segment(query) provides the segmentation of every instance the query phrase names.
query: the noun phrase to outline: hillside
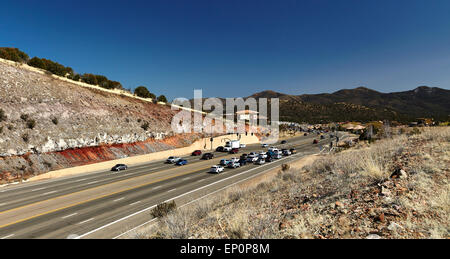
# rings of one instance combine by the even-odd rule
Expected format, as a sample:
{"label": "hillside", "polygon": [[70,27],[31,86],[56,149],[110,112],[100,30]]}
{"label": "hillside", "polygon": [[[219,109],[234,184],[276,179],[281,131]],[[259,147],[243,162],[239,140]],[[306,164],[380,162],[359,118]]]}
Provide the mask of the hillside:
{"label": "hillside", "polygon": [[0,67],[0,176],[13,177],[18,174],[37,174],[51,170],[107,160],[168,149],[189,144],[196,140],[196,136],[184,137],[172,136],[171,121],[175,113],[169,106],[156,104],[128,96],[90,87],[83,87],[68,80],[64,81],[46,73],[40,73],[17,63],[1,61]]}
{"label": "hillside", "polygon": [[450,129],[446,127],[424,128],[421,133],[412,135],[399,134],[390,139],[384,139],[370,145],[362,143],[355,147],[343,152],[313,156],[288,166],[282,166],[278,169],[244,183],[224,190],[172,211],[158,219],[157,223],[141,229],[130,234],[129,238],[240,239],[394,239],[438,238],[445,239],[450,238],[448,166],[450,144]]}
{"label": "hillside", "polygon": [[422,86],[413,90],[401,92],[385,93],[381,93],[364,87],[360,87],[353,89],[345,89],[329,94],[318,94],[288,95],[271,91],[266,91],[254,94],[248,97],[261,98],[280,98],[280,116],[281,120],[290,121],[322,122],[355,120],[360,121],[381,120],[386,119],[403,121],[406,122],[421,117],[431,117],[438,120],[447,120],[450,113],[450,90],[433,87]]}

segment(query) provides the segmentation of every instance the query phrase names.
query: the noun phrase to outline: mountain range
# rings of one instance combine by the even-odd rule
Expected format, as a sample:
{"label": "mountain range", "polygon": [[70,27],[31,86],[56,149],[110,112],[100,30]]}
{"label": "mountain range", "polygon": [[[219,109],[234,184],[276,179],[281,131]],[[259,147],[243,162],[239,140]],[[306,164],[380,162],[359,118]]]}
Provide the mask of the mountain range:
{"label": "mountain range", "polygon": [[285,121],[318,123],[323,123],[341,121],[359,121],[364,122],[378,120],[393,120],[406,123],[407,122],[414,121],[418,118],[432,118],[439,121],[448,121],[450,113],[450,90],[434,87],[421,86],[412,90],[400,92],[384,93],[380,92],[364,87],[340,90],[333,93],[290,95],[269,90],[253,94],[243,99],[251,97],[257,98],[279,98],[280,104],[280,120]]}

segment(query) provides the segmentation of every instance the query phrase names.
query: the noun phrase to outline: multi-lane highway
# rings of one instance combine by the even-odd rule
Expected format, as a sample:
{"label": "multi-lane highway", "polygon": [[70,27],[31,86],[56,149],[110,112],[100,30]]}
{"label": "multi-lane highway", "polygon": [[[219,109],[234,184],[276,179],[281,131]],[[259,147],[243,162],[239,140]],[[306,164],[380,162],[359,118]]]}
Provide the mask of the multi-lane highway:
{"label": "multi-lane highway", "polygon": [[318,139],[317,135],[310,135],[291,138],[283,145],[279,143],[275,146],[282,148],[296,147],[298,153],[261,166],[251,164],[235,169],[226,169],[222,174],[212,174],[208,173],[210,167],[224,158],[239,157],[240,154],[263,150],[260,145],[249,145],[241,150],[239,154],[233,155],[215,152],[215,159],[203,161],[198,157],[188,157],[189,164],[181,167],[159,161],[132,167],[125,171],[115,172],[106,171],[86,174],[32,183],[27,183],[11,187],[0,188],[0,239],[7,238],[65,238],[69,237],[94,238],[111,238],[118,237],[128,230],[151,220],[149,212],[152,207],[160,203],[174,199],[178,206],[214,192],[229,185],[264,172],[279,166],[283,163],[297,159],[305,155],[319,152],[319,146],[330,143],[328,136],[317,145],[311,144],[314,138]]}

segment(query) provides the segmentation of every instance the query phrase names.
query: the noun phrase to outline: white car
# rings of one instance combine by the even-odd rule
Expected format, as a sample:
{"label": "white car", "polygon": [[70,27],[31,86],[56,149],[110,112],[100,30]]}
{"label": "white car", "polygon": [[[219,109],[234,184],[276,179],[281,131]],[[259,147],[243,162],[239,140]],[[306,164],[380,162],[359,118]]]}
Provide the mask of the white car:
{"label": "white car", "polygon": [[254,162],[258,160],[260,158],[257,156],[248,156],[247,159],[248,162]]}
{"label": "white car", "polygon": [[272,157],[275,159],[281,159],[282,157],[283,156],[279,153],[275,153]]}
{"label": "white car", "polygon": [[231,162],[226,166],[229,168],[236,168],[240,167],[240,163],[238,162]]}
{"label": "white car", "polygon": [[275,147],[270,147],[268,150],[270,153],[271,151],[274,152],[278,151],[278,148]]}
{"label": "white car", "polygon": [[213,173],[217,173],[217,174],[222,172],[224,171],[224,167],[219,165],[215,165],[211,167],[209,172]]}
{"label": "white car", "polygon": [[263,149],[264,148],[267,148],[268,146],[268,144],[262,144]]}
{"label": "white car", "polygon": [[248,155],[248,157],[255,157],[258,155],[254,152],[250,152]]}
{"label": "white car", "polygon": [[235,157],[234,157],[230,159],[230,163],[235,163],[239,161],[239,159]]}
{"label": "white car", "polygon": [[178,162],[181,158],[179,157],[170,156],[166,161],[168,163],[174,163]]}
{"label": "white car", "polygon": [[224,152],[228,152],[232,150],[232,148],[230,147],[225,146],[223,149]]}
{"label": "white car", "polygon": [[246,146],[246,144],[240,144],[240,148],[245,148]]}
{"label": "white car", "polygon": [[260,165],[265,164],[265,159],[261,158],[259,158],[253,163]]}
{"label": "white car", "polygon": [[267,153],[265,152],[260,152],[259,155],[259,157],[264,158],[264,159],[267,158]]}

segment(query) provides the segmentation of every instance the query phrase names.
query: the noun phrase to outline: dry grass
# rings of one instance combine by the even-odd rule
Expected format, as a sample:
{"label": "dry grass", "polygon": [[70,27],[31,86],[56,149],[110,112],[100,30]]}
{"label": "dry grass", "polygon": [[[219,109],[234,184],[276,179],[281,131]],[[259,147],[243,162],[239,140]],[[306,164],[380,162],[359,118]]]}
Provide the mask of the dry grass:
{"label": "dry grass", "polygon": [[[450,238],[450,186],[449,182],[450,148],[450,127],[423,129],[423,133],[409,136],[402,135],[382,140],[368,146],[363,145],[340,153],[322,156],[311,164],[300,169],[292,167],[252,185],[231,188],[223,192],[180,209],[159,220],[152,228],[146,231],[145,238],[348,238],[365,238],[370,235],[376,235],[382,238]],[[407,178],[392,178],[391,174],[396,168],[401,168],[407,172]]]}

